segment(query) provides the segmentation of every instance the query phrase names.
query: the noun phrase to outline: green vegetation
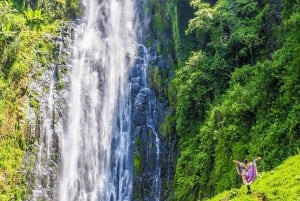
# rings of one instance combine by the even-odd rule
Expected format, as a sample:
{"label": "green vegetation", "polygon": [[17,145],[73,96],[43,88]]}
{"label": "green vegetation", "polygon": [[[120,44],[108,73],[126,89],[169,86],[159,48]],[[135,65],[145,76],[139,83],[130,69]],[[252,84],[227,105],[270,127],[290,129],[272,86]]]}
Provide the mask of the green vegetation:
{"label": "green vegetation", "polygon": [[141,162],[141,155],[137,153],[136,153],[134,157],[134,166],[135,174],[136,176],[140,176],[142,171]]}
{"label": "green vegetation", "polygon": [[[225,190],[237,187],[241,184],[232,164],[233,159],[253,158],[258,155],[263,157],[260,166],[264,171],[271,170],[279,165],[288,157],[295,154],[300,147],[300,121],[298,117],[300,106],[299,98],[300,88],[300,62],[299,58],[300,50],[300,36],[297,30],[300,22],[300,2],[296,0],[269,1],[247,0],[189,0],[171,0],[165,1],[151,0],[150,8],[146,9],[148,14],[154,15],[151,25],[154,36],[147,45],[151,46],[158,44],[157,52],[162,55],[171,55],[170,62],[175,73],[169,82],[171,73],[167,73],[159,65],[149,68],[149,80],[159,100],[167,98],[174,112],[168,115],[160,128],[165,138],[174,135],[179,135],[179,156],[176,167],[176,173],[173,185],[172,199],[178,201],[203,200]],[[166,37],[171,30],[171,41]]]}
{"label": "green vegetation", "polygon": [[[26,184],[22,164],[23,157],[31,140],[29,135],[30,130],[27,127],[26,118],[28,98],[30,98],[29,104],[36,109],[39,107],[38,96],[29,93],[28,85],[32,78],[37,76],[37,74],[47,67],[47,63],[53,63],[55,56],[55,46],[53,38],[57,35],[62,27],[64,21],[68,20],[66,12],[68,8],[65,1],[59,0],[54,1],[46,0],[29,1],[21,0],[8,0],[4,1],[0,1],[0,95],[0,201],[15,200],[25,200],[25,194]],[[78,5],[78,1],[74,0],[72,5]],[[36,72],[32,71],[35,67]],[[75,9],[75,6],[69,9]],[[77,6],[76,10],[80,11]]]}
{"label": "green vegetation", "polygon": [[[299,174],[294,174],[299,168],[299,156],[293,157],[279,167],[285,159],[299,152],[300,146],[300,65],[300,0],[269,1],[265,0],[166,0],[144,0],[146,14],[152,16],[150,27],[153,35],[147,35],[147,45],[155,48],[162,58],[170,63],[171,68],[163,68],[156,63],[148,69],[149,81],[159,101],[167,98],[172,108],[161,128],[164,137],[170,140],[172,135],[179,135],[179,153],[171,198],[177,201],[186,201],[203,200],[225,190],[234,189],[218,196],[214,199],[241,200],[258,199],[258,195],[268,200],[298,199],[299,193]],[[22,159],[31,141],[26,122],[26,104],[39,109],[39,95],[34,93],[29,94],[28,85],[31,79],[37,79],[48,63],[53,63],[56,57],[54,39],[66,20],[73,19],[80,14],[79,0],[0,0],[0,187],[0,200],[25,200],[25,179],[22,171]],[[232,163],[233,159],[253,158],[260,155],[263,159],[259,165],[261,169],[268,172],[263,174],[253,186],[256,194],[244,196],[246,188],[238,189],[240,182]],[[134,164],[136,176],[142,174],[141,154],[137,153],[134,157]],[[59,89],[65,88],[62,82],[55,87]],[[61,77],[62,70],[56,76]],[[142,195],[134,195],[141,199]]]}
{"label": "green vegetation", "polygon": [[219,200],[228,201],[247,201],[268,200],[277,201],[275,200],[295,201],[300,200],[300,175],[299,171],[300,167],[300,155],[295,156],[291,157],[287,160],[281,165],[277,167],[273,170],[268,172],[262,173],[258,178],[251,186],[252,194],[246,195],[246,187],[244,186],[238,189],[233,189],[229,191],[224,192],[206,201],[221,201]]}
{"label": "green vegetation", "polygon": [[[210,197],[219,192],[239,186],[239,181],[232,164],[233,159],[253,158],[258,155],[264,158],[261,168],[268,170],[273,169],[289,156],[294,155],[300,147],[300,121],[296,114],[300,112],[299,94],[300,90],[300,58],[300,36],[297,30],[300,22],[300,1],[287,1],[272,3],[266,1],[246,0],[220,0],[215,3],[196,0],[191,0],[191,6],[195,9],[194,16],[190,21],[186,33],[191,34],[195,41],[193,49],[184,65],[179,65],[172,82],[177,92],[177,96],[175,100],[170,101],[175,110],[174,119],[180,140],[179,146],[180,154],[177,165],[174,186],[174,200],[200,200]],[[176,33],[173,40],[181,40],[177,44],[183,45],[185,35],[178,37]],[[175,28],[172,33],[179,32]],[[173,123],[168,120],[167,124]]]}

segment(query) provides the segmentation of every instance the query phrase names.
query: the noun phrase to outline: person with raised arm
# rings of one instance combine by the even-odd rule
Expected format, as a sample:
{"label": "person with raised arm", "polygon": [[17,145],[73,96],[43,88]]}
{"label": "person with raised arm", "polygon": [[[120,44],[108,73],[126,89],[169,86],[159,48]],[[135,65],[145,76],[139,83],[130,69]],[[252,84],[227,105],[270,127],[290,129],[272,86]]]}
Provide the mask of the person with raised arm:
{"label": "person with raised arm", "polygon": [[249,194],[251,193],[251,189],[250,186],[254,181],[257,177],[257,166],[256,162],[262,158],[260,157],[258,157],[253,160],[254,161],[248,162],[247,158],[246,160],[245,158],[244,163],[243,163],[236,160],[233,160],[233,162],[236,166],[237,172],[242,178],[243,184],[247,186],[247,194]]}

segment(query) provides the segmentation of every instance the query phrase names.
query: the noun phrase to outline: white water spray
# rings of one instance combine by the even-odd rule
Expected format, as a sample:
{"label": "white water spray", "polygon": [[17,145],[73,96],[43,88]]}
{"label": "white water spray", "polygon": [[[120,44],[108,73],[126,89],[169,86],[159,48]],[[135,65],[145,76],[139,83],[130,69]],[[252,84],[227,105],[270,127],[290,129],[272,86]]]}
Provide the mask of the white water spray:
{"label": "white water spray", "polygon": [[[52,80],[48,80],[50,85],[49,90],[49,94],[41,102],[41,111],[43,111],[41,119],[42,119],[40,129],[40,141],[36,143],[36,164],[34,172],[35,178],[34,184],[35,186],[32,195],[31,200],[35,201],[41,199],[39,198],[51,199],[50,193],[51,189],[51,184],[52,180],[51,177],[54,170],[53,167],[55,163],[52,158],[53,156],[53,136],[54,132],[53,128],[54,126],[52,121],[53,115],[53,109],[54,111],[53,104],[54,101],[53,96],[53,92],[54,84],[53,75],[50,75],[51,79]],[[53,71],[47,71],[52,74],[53,74]]]}
{"label": "white water spray", "polygon": [[62,166],[58,193],[60,201],[86,200],[117,201],[125,201],[131,199],[132,178],[131,159],[129,155],[130,143],[130,111],[128,75],[135,53],[135,4],[133,0],[105,0],[101,1],[95,0],[85,0],[83,4],[85,8],[85,13],[81,24],[76,28],[72,60],[71,85],[69,101],[69,110],[65,130],[61,140],[61,152]]}

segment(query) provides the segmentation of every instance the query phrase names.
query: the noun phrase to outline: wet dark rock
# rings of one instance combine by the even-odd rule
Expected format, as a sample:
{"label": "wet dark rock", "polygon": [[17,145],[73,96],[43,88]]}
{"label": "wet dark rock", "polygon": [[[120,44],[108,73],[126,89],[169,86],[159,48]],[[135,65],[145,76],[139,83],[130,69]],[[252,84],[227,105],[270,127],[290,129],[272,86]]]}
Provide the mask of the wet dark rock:
{"label": "wet dark rock", "polygon": [[[28,116],[29,118],[28,122],[30,129],[30,145],[24,161],[24,166],[27,184],[26,195],[27,193],[27,200],[57,200],[57,191],[58,171],[60,160],[60,156],[59,152],[60,146],[59,136],[61,135],[62,122],[63,118],[63,111],[65,111],[67,106],[65,99],[66,97],[64,90],[65,89],[57,90],[57,85],[61,82],[67,83],[66,72],[70,68],[66,65],[69,53],[68,53],[71,40],[72,30],[71,26],[67,25],[61,32],[59,37],[45,36],[54,43],[56,48],[54,54],[56,56],[54,64],[48,61],[47,65],[44,65],[37,63],[34,71],[39,75],[42,68],[42,73],[40,76],[36,76],[30,87],[30,99],[37,99],[39,103],[38,108],[29,108]],[[46,135],[44,134],[51,131],[51,141],[50,145]],[[53,103],[51,106],[48,99],[52,99]],[[44,127],[47,123],[48,127]]]}
{"label": "wet dark rock", "polygon": [[[134,140],[133,155],[135,156],[134,163],[141,165],[134,170],[133,197],[133,201],[160,200],[167,200],[169,196],[175,170],[175,163],[177,156],[177,143],[176,134],[173,136],[163,136],[161,132],[160,127],[163,122],[165,117],[172,112],[168,106],[169,104],[167,99],[159,94],[152,88],[153,84],[149,82],[149,79],[146,74],[154,72],[147,69],[157,65],[160,73],[167,72],[167,75],[172,75],[169,61],[167,56],[157,55],[156,47],[145,48],[142,44],[138,49],[138,58],[131,71],[131,100],[133,109],[132,110],[132,129]],[[149,30],[147,27],[149,22],[150,17],[141,15],[146,18],[139,20],[142,22],[147,22],[147,24],[143,24],[140,26],[145,27],[145,32]],[[141,35],[140,41],[146,41]]]}

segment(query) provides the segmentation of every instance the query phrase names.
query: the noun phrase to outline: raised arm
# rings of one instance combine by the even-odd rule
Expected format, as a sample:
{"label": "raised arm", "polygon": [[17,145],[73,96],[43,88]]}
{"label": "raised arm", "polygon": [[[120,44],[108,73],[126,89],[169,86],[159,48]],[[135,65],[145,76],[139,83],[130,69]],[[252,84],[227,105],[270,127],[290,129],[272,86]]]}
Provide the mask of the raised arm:
{"label": "raised arm", "polygon": [[261,157],[256,157],[254,160],[256,161],[261,160]]}
{"label": "raised arm", "polygon": [[242,167],[243,165],[241,164],[244,164],[236,160],[233,160],[234,165],[235,163],[237,174],[241,176],[242,174]]}
{"label": "raised arm", "polygon": [[236,160],[235,160],[233,160],[233,164],[234,162],[237,166],[240,162]]}

